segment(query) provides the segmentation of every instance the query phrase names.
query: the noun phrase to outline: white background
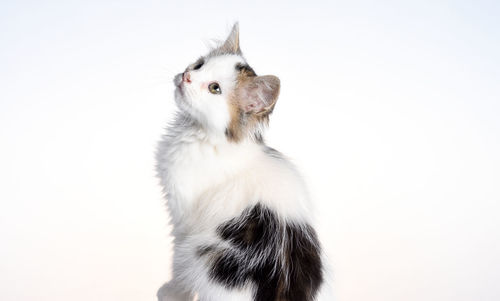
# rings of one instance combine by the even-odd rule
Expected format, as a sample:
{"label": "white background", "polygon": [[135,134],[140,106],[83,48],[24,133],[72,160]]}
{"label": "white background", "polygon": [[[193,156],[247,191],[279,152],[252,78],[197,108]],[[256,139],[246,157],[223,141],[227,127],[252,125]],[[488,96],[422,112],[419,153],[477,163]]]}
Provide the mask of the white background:
{"label": "white background", "polygon": [[251,1],[247,2],[184,1],[1,1],[0,11],[0,300],[58,300],[154,300],[156,289],[169,277],[170,241],[167,215],[154,172],[154,147],[174,110],[172,76],[207,51],[206,44],[213,38],[224,39],[234,21],[240,20],[242,50],[258,74],[275,74],[281,78],[282,90],[268,134],[268,143],[293,158],[303,172],[318,203],[320,231],[334,268],[337,300],[358,301],[500,300],[500,157],[500,7],[497,1],[358,1],[292,2]]}

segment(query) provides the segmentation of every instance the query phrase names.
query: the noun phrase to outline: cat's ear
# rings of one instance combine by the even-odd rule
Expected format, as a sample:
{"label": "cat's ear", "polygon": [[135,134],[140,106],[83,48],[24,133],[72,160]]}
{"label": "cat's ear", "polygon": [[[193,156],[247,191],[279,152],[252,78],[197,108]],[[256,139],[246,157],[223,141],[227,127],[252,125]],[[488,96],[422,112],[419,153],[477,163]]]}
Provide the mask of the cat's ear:
{"label": "cat's ear", "polygon": [[272,112],[278,98],[280,89],[280,81],[278,77],[271,75],[267,75],[263,76],[250,77],[240,88],[241,89],[239,97],[240,105],[242,109],[245,113],[252,113],[258,115],[265,115]]}
{"label": "cat's ear", "polygon": [[220,47],[220,50],[222,50],[222,52],[228,53],[241,54],[241,52],[239,42],[239,25],[237,21],[233,26],[231,31],[229,35],[225,41]]}

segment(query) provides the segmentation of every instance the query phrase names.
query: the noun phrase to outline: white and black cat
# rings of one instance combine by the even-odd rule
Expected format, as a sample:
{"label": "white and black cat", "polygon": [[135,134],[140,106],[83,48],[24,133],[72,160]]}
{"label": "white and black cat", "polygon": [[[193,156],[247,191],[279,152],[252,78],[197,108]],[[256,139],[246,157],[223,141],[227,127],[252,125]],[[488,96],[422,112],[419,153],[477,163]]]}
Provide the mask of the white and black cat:
{"label": "white and black cat", "polygon": [[197,298],[202,301],[246,300],[261,301],[297,301],[332,300],[326,294],[324,259],[312,222],[308,193],[302,178],[294,167],[282,154],[266,145],[263,140],[263,134],[279,95],[280,80],[274,75],[258,76],[245,60],[239,46],[239,31],[236,23],[227,40],[218,47],[196,61],[175,77],[175,99],[178,109],[176,117],[159,144],[157,155],[157,169],[172,218],[174,241],[173,279],[160,288],[157,295],[160,301],[185,301]]}

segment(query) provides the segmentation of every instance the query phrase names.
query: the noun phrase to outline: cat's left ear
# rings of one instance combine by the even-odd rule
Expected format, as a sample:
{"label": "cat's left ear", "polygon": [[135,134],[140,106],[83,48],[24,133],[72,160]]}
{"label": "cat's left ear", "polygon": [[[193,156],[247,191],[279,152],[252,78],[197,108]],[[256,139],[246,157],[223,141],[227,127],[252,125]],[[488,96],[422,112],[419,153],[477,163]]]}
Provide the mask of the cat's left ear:
{"label": "cat's left ear", "polygon": [[237,21],[233,26],[231,32],[228,37],[225,41],[220,48],[223,52],[237,54],[241,54],[241,52],[239,42],[239,25]]}
{"label": "cat's left ear", "polygon": [[271,75],[267,75],[265,76],[259,76],[251,77],[240,87],[239,100],[242,110],[246,113],[251,113],[257,115],[265,115],[271,113],[275,105],[279,95],[280,87],[280,81],[278,77]]}

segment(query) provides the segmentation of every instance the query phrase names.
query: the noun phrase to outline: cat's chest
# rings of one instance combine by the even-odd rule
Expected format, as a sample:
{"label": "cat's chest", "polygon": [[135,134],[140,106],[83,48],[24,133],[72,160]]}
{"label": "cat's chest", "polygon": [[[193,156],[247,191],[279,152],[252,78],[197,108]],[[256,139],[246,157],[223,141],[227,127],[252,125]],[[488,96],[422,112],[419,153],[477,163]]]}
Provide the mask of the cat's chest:
{"label": "cat's chest", "polygon": [[190,148],[180,149],[175,159],[171,161],[168,169],[170,189],[176,196],[181,197],[185,201],[189,201],[206,189],[219,183],[226,173],[227,163],[218,155],[206,150],[202,151]]}
{"label": "cat's chest", "polygon": [[169,204],[172,208],[173,214],[184,215],[189,213],[193,206],[200,206],[199,202],[208,194],[221,187],[226,183],[230,181],[243,170],[247,168],[250,155],[247,151],[230,147],[224,147],[199,144],[181,145],[171,153],[167,159],[167,192],[169,196]]}

